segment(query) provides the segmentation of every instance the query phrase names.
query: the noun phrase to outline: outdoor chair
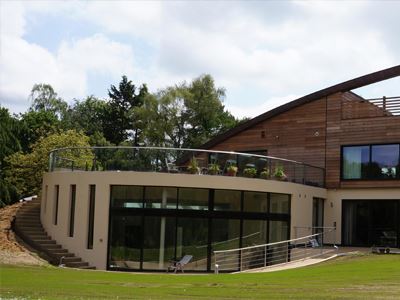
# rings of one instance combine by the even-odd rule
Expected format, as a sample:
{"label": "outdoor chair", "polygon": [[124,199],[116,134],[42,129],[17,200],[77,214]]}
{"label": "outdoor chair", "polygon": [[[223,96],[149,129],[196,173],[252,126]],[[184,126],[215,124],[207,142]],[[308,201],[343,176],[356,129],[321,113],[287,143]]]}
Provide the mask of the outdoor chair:
{"label": "outdoor chair", "polygon": [[175,273],[179,270],[183,272],[181,273],[184,273],[184,269],[185,265],[189,263],[192,260],[193,256],[191,255],[185,255],[178,261],[174,261],[176,260],[171,261],[171,265],[167,268],[167,272],[169,272],[169,270],[174,270],[174,274]]}

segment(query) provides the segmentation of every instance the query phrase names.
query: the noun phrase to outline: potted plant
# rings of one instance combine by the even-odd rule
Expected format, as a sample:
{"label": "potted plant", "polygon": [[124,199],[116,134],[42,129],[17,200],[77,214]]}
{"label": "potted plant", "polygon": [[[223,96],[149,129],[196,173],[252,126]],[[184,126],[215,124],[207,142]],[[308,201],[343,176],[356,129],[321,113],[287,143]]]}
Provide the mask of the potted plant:
{"label": "potted plant", "polygon": [[269,179],[270,177],[270,172],[268,168],[263,168],[263,169],[260,173],[260,178],[265,179]]}
{"label": "potted plant", "polygon": [[220,168],[218,164],[216,163],[211,163],[208,168],[208,174],[213,175],[215,175],[219,173],[220,172]]}
{"label": "potted plant", "polygon": [[188,166],[187,169],[190,172],[188,173],[195,174],[200,174],[200,168],[196,159],[196,158],[193,157],[190,161]]}
{"label": "potted plant", "polygon": [[248,167],[243,170],[243,175],[244,177],[253,178],[256,176],[257,172],[256,168],[252,167]]}
{"label": "potted plant", "polygon": [[236,176],[237,172],[238,172],[238,168],[234,165],[231,165],[227,167],[227,172],[228,176]]}
{"label": "potted plant", "polygon": [[273,176],[278,180],[286,180],[287,177],[285,173],[284,174],[284,170],[283,166],[278,165],[278,166],[275,167],[275,170]]}

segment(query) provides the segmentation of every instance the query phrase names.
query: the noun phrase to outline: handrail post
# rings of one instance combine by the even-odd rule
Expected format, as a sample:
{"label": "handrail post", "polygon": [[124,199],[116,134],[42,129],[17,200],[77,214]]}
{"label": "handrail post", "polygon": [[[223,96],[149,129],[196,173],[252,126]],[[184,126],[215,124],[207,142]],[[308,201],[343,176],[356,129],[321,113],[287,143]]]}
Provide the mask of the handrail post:
{"label": "handrail post", "polygon": [[383,96],[382,100],[384,100],[382,102],[383,110],[386,110],[386,96]]}

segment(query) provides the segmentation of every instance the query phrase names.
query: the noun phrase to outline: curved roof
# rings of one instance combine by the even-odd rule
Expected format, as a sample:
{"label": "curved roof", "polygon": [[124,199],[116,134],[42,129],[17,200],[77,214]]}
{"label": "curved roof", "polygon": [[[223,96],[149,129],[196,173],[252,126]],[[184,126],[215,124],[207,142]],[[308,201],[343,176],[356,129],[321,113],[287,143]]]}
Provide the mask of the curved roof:
{"label": "curved roof", "polygon": [[200,148],[206,149],[214,146],[248,128],[268,119],[294,108],[302,105],[322,98],[338,92],[345,92],[395,77],[400,76],[400,65],[398,65],[393,67],[382,70],[359,77],[340,83],[304,96],[266,112],[235,127],[217,136],[213,139],[202,145]]}

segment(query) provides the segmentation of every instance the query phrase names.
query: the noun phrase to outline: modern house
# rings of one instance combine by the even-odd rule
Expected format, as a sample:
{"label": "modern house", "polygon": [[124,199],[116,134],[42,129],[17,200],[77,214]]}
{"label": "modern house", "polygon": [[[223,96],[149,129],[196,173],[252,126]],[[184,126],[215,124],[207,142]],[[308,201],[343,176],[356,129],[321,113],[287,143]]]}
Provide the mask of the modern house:
{"label": "modern house", "polygon": [[[325,242],[348,246],[368,246],[377,245],[400,248],[400,96],[366,100],[351,90],[400,75],[400,65],[351,80],[316,92],[276,108],[248,121],[204,144],[201,150],[149,148],[125,148],[59,149],[52,152],[50,159],[50,171],[44,175],[40,215],[44,229],[59,244],[99,269],[140,271],[145,270],[166,270],[170,260],[187,254],[194,256],[186,270],[209,271],[213,269],[213,251],[249,246],[294,238],[324,227],[336,227],[335,236]],[[232,165],[238,168],[238,176],[228,176]]]}

